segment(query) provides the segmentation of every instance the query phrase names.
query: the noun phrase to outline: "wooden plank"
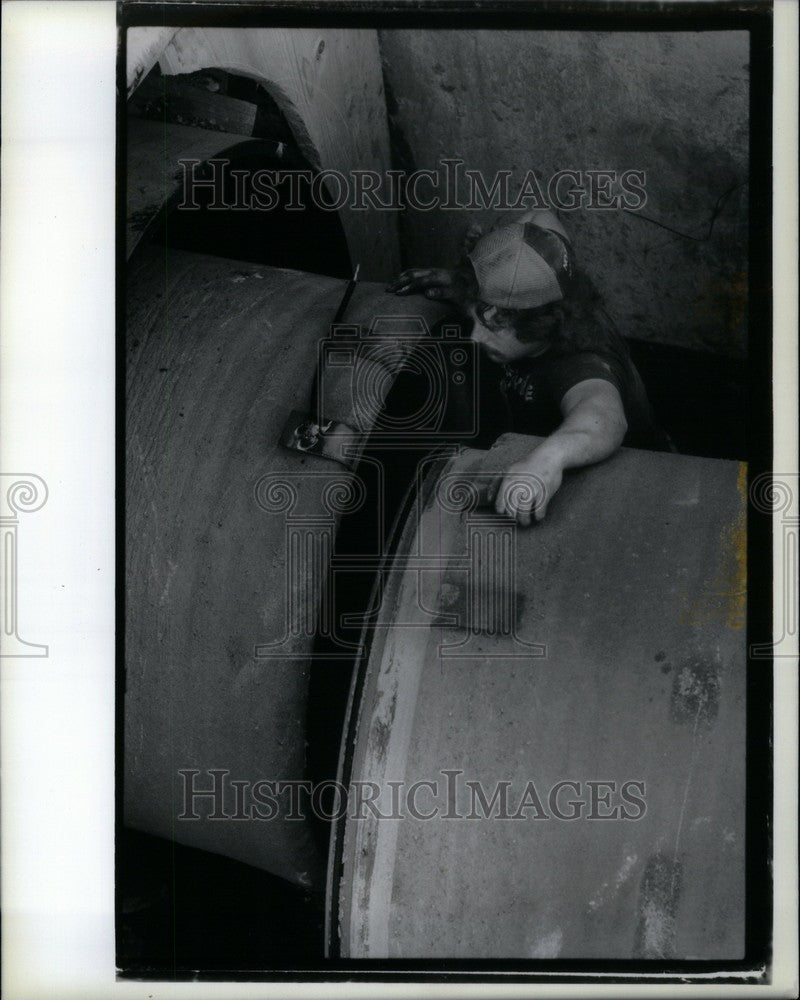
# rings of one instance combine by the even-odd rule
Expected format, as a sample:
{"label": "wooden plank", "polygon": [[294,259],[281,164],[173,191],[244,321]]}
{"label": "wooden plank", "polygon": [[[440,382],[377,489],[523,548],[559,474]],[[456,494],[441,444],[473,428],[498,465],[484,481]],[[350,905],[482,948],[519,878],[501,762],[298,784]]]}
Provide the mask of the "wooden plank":
{"label": "wooden plank", "polygon": [[257,112],[257,105],[200,87],[198,81],[167,76],[157,77],[148,77],[137,89],[128,103],[128,113],[146,119],[197,127],[215,131],[252,136]]}

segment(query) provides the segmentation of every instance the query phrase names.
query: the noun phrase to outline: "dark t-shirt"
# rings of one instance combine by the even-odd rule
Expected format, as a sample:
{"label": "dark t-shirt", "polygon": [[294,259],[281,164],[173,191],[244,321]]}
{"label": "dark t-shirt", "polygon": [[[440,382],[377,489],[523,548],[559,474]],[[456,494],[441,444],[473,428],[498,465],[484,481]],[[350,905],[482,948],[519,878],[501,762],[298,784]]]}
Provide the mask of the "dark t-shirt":
{"label": "dark t-shirt", "polygon": [[[630,358],[623,341],[618,338],[618,347],[607,350],[557,350],[553,347],[538,357],[506,365],[493,364],[481,353],[476,378],[478,393],[476,398],[479,430],[468,438],[474,447],[487,448],[504,431],[543,436],[553,433],[564,420],[560,405],[565,394],[577,384],[590,379],[603,379],[613,385],[620,393],[628,427],[623,445],[654,450],[671,450],[669,439],[654,418],[643,383]],[[471,406],[462,399],[454,408],[458,413],[456,423],[469,422],[463,415]]]}
{"label": "dark t-shirt", "polygon": [[577,351],[553,356],[548,353],[528,361],[503,366],[498,373],[498,386],[508,408],[511,428],[518,433],[546,436],[554,432],[564,419],[560,405],[565,394],[578,383],[591,379],[606,380],[617,389],[621,397],[628,427],[623,445],[654,450],[669,450],[671,446],[667,436],[655,420],[642,382],[630,359],[618,359],[612,354]]}
{"label": "dark t-shirt", "polygon": [[604,379],[616,387],[625,403],[624,376],[611,361],[591,352],[581,352],[554,357],[546,354],[538,358],[503,366],[499,378],[499,387],[509,407],[511,422],[516,432],[546,436],[556,430],[563,420],[560,404],[565,394],[576,385],[588,379]]}

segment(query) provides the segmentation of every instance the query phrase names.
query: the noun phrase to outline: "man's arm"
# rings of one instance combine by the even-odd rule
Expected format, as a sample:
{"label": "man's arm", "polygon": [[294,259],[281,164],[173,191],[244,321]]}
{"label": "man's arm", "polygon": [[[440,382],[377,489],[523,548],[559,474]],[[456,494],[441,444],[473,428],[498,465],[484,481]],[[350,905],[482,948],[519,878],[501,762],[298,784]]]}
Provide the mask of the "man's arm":
{"label": "man's arm", "polygon": [[527,457],[509,468],[498,491],[494,507],[498,513],[506,513],[523,525],[530,525],[531,513],[537,522],[545,516],[547,506],[560,486],[565,469],[588,465],[610,457],[620,446],[628,429],[620,394],[612,383],[603,379],[588,379],[576,384],[565,393],[560,404],[563,421],[557,430],[548,437]]}

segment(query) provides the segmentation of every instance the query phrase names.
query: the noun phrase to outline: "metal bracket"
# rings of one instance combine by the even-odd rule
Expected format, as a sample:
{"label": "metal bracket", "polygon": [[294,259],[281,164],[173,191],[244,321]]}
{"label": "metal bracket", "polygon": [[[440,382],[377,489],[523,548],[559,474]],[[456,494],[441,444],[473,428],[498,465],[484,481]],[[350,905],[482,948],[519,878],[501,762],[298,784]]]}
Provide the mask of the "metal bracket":
{"label": "metal bracket", "polygon": [[355,469],[364,437],[363,433],[340,421],[328,420],[315,421],[309,414],[301,411],[292,410],[280,437],[280,443],[289,450],[308,453],[331,460],[351,471]]}

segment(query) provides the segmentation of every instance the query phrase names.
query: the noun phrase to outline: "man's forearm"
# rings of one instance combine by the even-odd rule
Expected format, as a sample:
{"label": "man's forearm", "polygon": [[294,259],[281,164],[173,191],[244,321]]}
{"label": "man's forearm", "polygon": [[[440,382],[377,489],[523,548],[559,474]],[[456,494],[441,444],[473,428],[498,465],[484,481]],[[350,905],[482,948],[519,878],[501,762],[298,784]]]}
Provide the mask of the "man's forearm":
{"label": "man's forearm", "polygon": [[[604,380],[586,380],[569,391],[562,400],[563,423],[525,458],[513,464],[503,478],[495,497],[495,508],[498,513],[511,515],[522,525],[529,525],[532,514],[537,521],[542,519],[553,496],[560,488],[565,470],[598,462],[613,454],[623,441],[627,428],[622,401],[616,388]],[[514,486],[519,483],[525,484],[529,495],[525,503],[516,501]],[[532,476],[538,483],[537,489],[530,489]]]}
{"label": "man's forearm", "polygon": [[627,431],[627,424],[623,415],[609,410],[604,404],[588,400],[571,411],[560,426],[536,450],[540,459],[548,458],[558,464],[562,470],[591,464],[609,457],[620,447]]}

